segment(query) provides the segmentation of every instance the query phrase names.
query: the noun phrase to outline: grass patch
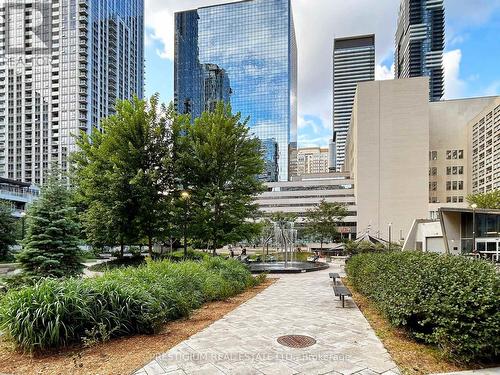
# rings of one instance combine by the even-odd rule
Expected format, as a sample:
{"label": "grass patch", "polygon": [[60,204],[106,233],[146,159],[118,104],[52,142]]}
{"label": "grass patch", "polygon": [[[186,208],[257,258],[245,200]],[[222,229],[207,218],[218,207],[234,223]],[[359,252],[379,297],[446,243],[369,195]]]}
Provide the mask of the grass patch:
{"label": "grass patch", "polygon": [[136,268],[126,268],[109,271],[101,277],[86,279],[69,279],[64,281],[49,279],[38,281],[35,285],[18,290],[10,290],[2,299],[0,309],[0,328],[17,348],[29,352],[63,347],[76,343],[84,343],[104,341],[113,338],[136,334],[150,334],[156,332],[164,323],[185,317],[206,302],[224,300],[258,284],[264,278],[254,278],[243,264],[237,261],[218,258],[210,258],[200,262],[190,261],[175,263],[169,261],[155,262]]}
{"label": "grass patch", "polygon": [[199,309],[195,311],[186,319],[181,319],[164,324],[157,333],[150,335],[138,335],[115,339],[89,347],[72,346],[65,349],[32,355],[14,351],[10,343],[0,341],[0,363],[1,371],[11,374],[69,374],[76,375],[99,374],[131,374],[151,361],[155,355],[166,352],[178,344],[221,318],[271,285],[277,279],[267,279],[261,284],[224,301],[217,301],[206,303]]}

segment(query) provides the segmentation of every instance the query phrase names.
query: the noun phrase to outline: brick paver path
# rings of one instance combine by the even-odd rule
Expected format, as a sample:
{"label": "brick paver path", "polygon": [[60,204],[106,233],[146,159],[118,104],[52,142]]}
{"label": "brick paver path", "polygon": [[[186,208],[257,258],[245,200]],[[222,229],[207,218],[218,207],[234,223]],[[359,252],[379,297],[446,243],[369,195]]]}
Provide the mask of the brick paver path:
{"label": "brick paver path", "polygon": [[[346,297],[346,308],[341,308],[341,303],[334,296],[327,272],[341,271],[339,267],[332,267],[328,270],[304,274],[282,275],[280,280],[215,323],[163,354],[136,372],[137,375],[218,374],[356,374],[364,375],[379,374],[398,374],[399,370],[359,310],[351,300]],[[279,336],[292,334],[311,336],[317,341],[315,345],[302,349],[293,349],[281,345],[276,341]]]}

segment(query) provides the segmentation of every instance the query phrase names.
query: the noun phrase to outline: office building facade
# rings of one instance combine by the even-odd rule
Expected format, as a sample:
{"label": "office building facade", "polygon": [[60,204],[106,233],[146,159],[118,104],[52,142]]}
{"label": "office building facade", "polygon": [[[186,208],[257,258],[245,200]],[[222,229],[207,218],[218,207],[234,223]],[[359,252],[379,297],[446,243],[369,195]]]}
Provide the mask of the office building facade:
{"label": "office building facade", "polygon": [[476,192],[485,192],[497,189],[496,180],[500,167],[496,168],[499,159],[497,151],[499,138],[495,128],[500,126],[500,97],[484,97],[433,102],[428,101],[429,80],[426,76],[408,79],[363,83],[359,85],[355,100],[348,139],[347,156],[344,170],[350,172],[354,185],[358,225],[360,232],[370,228],[372,233],[387,240],[389,224],[392,223],[393,239],[405,238],[416,219],[437,220],[444,208],[466,209],[469,205],[466,200],[467,195]]}
{"label": "office building facade", "polygon": [[[433,212],[437,214],[438,208],[446,205],[467,207],[466,196],[472,192],[471,176],[469,162],[474,159],[478,160],[479,152],[474,154],[471,148],[471,129],[473,125],[471,121],[490,105],[495,98],[489,97],[480,97],[476,98],[462,99],[433,102],[429,103],[429,130],[430,134],[429,147],[429,202]],[[485,161],[484,154],[480,158]]]}
{"label": "office building facade", "polygon": [[469,161],[469,167],[471,171],[471,187],[472,193],[483,193],[494,190],[500,189],[500,98],[496,98],[483,109],[470,123],[468,127],[468,133],[470,141],[471,157]]}
{"label": "office building facade", "polygon": [[445,19],[444,0],[402,0],[401,2],[395,39],[395,78],[429,77],[430,87],[430,92],[429,96],[431,101],[437,101],[441,99],[444,93],[444,79],[443,56],[445,41]]}
{"label": "office building facade", "polygon": [[348,214],[340,225],[338,229],[344,239],[356,239],[357,227],[357,210],[354,193],[354,182],[348,173],[324,173],[322,174],[313,174],[305,176],[299,176],[291,177],[290,181],[285,181],[266,183],[267,191],[261,194],[257,197],[255,202],[258,206],[260,211],[266,216],[271,216],[279,212],[294,214],[297,219],[297,227],[302,227],[307,218],[309,211],[312,210],[323,200],[330,203],[339,203],[345,205],[348,212]]}
{"label": "office building facade", "polygon": [[100,128],[100,119],[114,113],[113,108],[117,99],[127,99],[136,95],[142,98],[144,77],[143,67],[144,9],[143,0],[59,0],[55,1],[6,1],[0,7],[0,17],[6,21],[0,27],[0,48],[4,58],[0,60],[0,176],[41,185],[52,165],[56,164],[64,171],[68,169],[68,156],[76,149],[75,138],[80,131],[91,132],[93,128]]}
{"label": "office building facade", "polygon": [[290,0],[250,0],[200,8],[175,14],[174,103],[179,113],[189,113],[194,118],[198,117],[207,106],[203,93],[202,67],[208,64],[217,66],[225,75],[224,94],[217,97],[231,104],[233,112],[241,112],[243,118],[249,117],[249,126],[253,134],[262,140],[273,139],[278,143],[279,157],[279,180],[288,180],[289,158],[289,148],[291,143],[296,142],[297,104],[297,54],[293,18]]}
{"label": "office building facade", "polygon": [[333,125],[336,157],[335,155],[336,169],[340,170],[344,162],[345,156],[345,149],[346,139],[349,127],[353,103],[357,85],[360,82],[373,81],[375,78],[375,35],[366,35],[344,38],[338,38],[334,40],[333,63]]}
{"label": "office building facade", "polygon": [[312,174],[329,173],[329,148],[312,147],[310,148],[302,148],[298,149],[297,154],[297,175],[300,176],[308,174]]}

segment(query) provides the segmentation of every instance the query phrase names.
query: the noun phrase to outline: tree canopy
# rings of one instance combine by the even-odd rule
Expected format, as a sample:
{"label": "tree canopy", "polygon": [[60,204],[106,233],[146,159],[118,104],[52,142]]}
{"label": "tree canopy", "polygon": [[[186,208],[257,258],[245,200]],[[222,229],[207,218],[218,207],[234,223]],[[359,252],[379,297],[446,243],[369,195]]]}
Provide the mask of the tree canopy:
{"label": "tree canopy", "polygon": [[126,245],[147,243],[151,254],[153,243],[162,242],[173,242],[172,237],[181,237],[185,231],[195,245],[215,249],[232,242],[248,239],[258,234],[258,227],[251,219],[258,213],[254,198],[264,187],[257,177],[264,169],[259,140],[249,134],[247,120],[241,122],[241,114],[232,114],[230,107],[221,103],[211,112],[206,112],[192,122],[189,116],[176,114],[173,108],[159,104],[157,95],[148,101],[136,99],[129,101],[121,101],[117,103],[115,114],[102,121],[102,132],[95,129],[91,135],[82,133],[78,141],[79,151],[74,156],[74,181],[86,235],[90,244],[99,247],[120,245],[122,250]]}
{"label": "tree canopy", "polygon": [[317,238],[321,244],[321,249],[324,241],[332,241],[338,238],[338,223],[342,221],[347,215],[347,210],[344,204],[338,203],[330,203],[323,200],[313,209],[309,210],[305,224],[306,228],[306,232],[314,238]]}
{"label": "tree canopy", "polygon": [[5,258],[7,255],[9,250],[9,246],[16,244],[16,220],[12,215],[12,211],[8,205],[0,200],[0,259]]}
{"label": "tree canopy", "polygon": [[500,209],[500,190],[493,190],[493,191],[485,193],[472,194],[467,196],[467,200],[469,204],[476,204],[478,208],[485,209]]}
{"label": "tree canopy", "polygon": [[116,106],[116,113],[102,121],[102,132],[96,129],[89,135],[83,132],[77,143],[81,150],[74,155],[75,168],[75,183],[77,187],[78,198],[83,208],[83,221],[88,240],[93,246],[120,245],[122,250],[125,244],[134,244],[146,239],[151,253],[153,241],[159,237],[163,228],[164,212],[168,203],[165,195],[170,190],[171,180],[171,147],[172,143],[170,126],[176,117],[172,108],[159,104],[158,96],[153,96],[148,102],[137,98],[130,101],[119,101]]}
{"label": "tree canopy", "polygon": [[241,114],[232,114],[230,106],[220,103],[213,112],[205,112],[191,124],[184,122],[177,144],[174,164],[181,188],[189,191],[190,231],[191,235],[206,246],[214,250],[226,244],[249,238],[258,234],[258,225],[248,219],[256,217],[258,208],[254,202],[255,196],[264,189],[257,177],[264,170],[264,164],[260,150],[260,141],[250,135],[246,120],[241,122]]}

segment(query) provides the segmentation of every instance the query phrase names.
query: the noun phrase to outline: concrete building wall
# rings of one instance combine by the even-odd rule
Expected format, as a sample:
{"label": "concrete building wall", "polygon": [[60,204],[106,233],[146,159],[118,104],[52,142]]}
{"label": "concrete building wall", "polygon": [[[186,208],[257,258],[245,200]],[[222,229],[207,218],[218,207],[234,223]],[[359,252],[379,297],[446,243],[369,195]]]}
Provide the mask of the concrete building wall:
{"label": "concrete building wall", "polygon": [[480,113],[474,118],[470,122],[467,127],[469,143],[469,148],[468,152],[471,156],[468,161],[468,167],[470,172],[469,179],[469,190],[473,193],[483,193],[500,188],[500,97],[488,98],[492,99]]}
{"label": "concrete building wall", "polygon": [[469,133],[470,121],[494,101],[495,97],[478,98],[433,102],[429,104],[429,124],[430,128],[429,161],[429,202],[442,206],[457,203],[453,207],[467,206],[465,199],[467,195],[472,192],[470,181],[471,171],[470,161],[472,158]]}
{"label": "concrete building wall", "polygon": [[274,182],[266,184],[268,190],[257,197],[256,202],[260,209],[265,215],[270,216],[278,212],[291,213],[296,215],[299,226],[305,221],[308,211],[313,209],[323,200],[330,203],[340,203],[345,204],[349,213],[339,228],[340,232],[346,234],[352,233],[352,239],[356,233],[357,209],[354,196],[353,181],[348,174],[342,173],[324,173],[297,177],[293,177],[292,181]]}
{"label": "concrete building wall", "polygon": [[427,78],[410,78],[412,79],[360,83],[356,93],[347,150],[345,169],[350,171],[355,183],[355,193],[358,217],[358,232],[369,230],[382,238],[388,238],[388,225],[392,222],[393,237],[397,238],[402,233],[406,236],[415,218],[426,218],[428,214],[428,187],[429,111],[428,100],[429,86]]}
{"label": "concrete building wall", "polygon": [[301,148],[297,150],[297,171],[296,175],[300,176],[303,175],[310,174],[329,173],[329,148],[312,147],[310,148]]}

